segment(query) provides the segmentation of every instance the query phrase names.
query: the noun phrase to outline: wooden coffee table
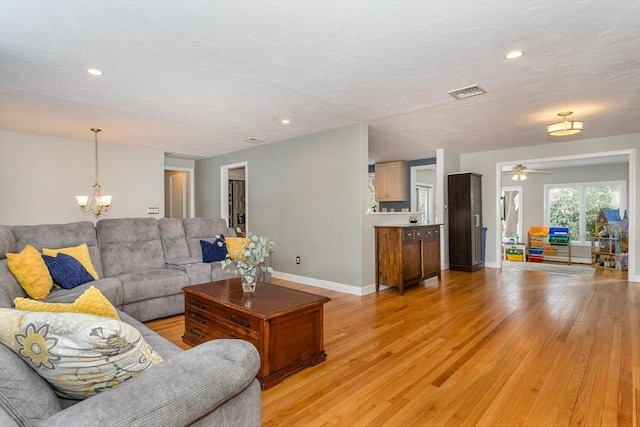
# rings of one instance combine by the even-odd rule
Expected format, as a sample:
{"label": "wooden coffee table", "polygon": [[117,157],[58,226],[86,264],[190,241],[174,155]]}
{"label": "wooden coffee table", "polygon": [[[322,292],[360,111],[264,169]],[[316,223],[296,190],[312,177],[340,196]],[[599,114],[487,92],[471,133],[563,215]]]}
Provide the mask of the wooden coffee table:
{"label": "wooden coffee table", "polygon": [[323,347],[323,304],[331,299],[327,297],[261,282],[258,283],[254,295],[248,296],[242,292],[240,278],[230,279],[185,287],[185,331],[182,341],[193,346],[212,339],[235,338],[250,341],[258,350],[261,357],[261,366],[257,376],[263,390],[280,382],[286,377],[306,367],[313,366],[327,359]]}

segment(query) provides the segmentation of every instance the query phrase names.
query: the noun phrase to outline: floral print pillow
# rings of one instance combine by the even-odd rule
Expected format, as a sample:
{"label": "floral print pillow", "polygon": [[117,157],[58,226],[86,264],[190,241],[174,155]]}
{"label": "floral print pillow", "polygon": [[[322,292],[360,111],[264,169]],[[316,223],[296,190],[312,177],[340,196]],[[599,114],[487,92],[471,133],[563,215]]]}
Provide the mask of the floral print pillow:
{"label": "floral print pillow", "polygon": [[139,374],[148,368],[162,361],[161,357],[146,343],[138,330],[122,321],[86,314],[68,313],[30,312],[11,309],[0,309],[0,341],[18,355],[42,377],[49,382],[60,398],[84,399],[115,386]]}

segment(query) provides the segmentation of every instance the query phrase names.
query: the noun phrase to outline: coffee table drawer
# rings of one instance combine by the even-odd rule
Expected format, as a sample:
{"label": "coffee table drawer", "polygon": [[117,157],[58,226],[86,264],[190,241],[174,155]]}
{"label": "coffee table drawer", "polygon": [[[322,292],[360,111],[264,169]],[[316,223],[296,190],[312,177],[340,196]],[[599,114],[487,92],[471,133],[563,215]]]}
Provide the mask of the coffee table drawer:
{"label": "coffee table drawer", "polygon": [[259,341],[259,335],[257,331],[247,329],[233,322],[225,321],[221,321],[214,317],[205,316],[192,312],[186,312],[186,331],[192,331],[195,336],[201,335],[206,336],[210,339],[223,338],[238,338],[253,342]]}
{"label": "coffee table drawer", "polygon": [[247,333],[255,332],[259,333],[261,328],[261,324],[259,320],[219,305],[214,305],[202,298],[191,295],[186,295],[187,313],[200,316],[197,319],[217,318],[220,323],[233,325],[245,329]]}

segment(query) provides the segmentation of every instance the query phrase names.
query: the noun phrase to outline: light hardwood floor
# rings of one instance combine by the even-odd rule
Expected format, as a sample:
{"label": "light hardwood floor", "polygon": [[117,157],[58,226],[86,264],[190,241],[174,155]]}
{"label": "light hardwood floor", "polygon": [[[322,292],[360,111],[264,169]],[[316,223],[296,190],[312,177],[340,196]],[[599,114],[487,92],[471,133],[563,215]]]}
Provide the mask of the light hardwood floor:
{"label": "light hardwood floor", "polygon": [[[433,278],[407,290],[402,298],[394,288],[360,297],[274,279],[275,284],[329,296],[332,300],[325,305],[325,347],[328,357],[324,363],[297,373],[263,393],[263,426],[435,426],[446,425],[515,426],[640,426],[640,284],[627,282],[619,272],[599,270],[594,278],[514,270],[485,269],[472,273],[444,271],[442,283]],[[183,319],[178,316],[147,323],[152,328],[182,347]]]}

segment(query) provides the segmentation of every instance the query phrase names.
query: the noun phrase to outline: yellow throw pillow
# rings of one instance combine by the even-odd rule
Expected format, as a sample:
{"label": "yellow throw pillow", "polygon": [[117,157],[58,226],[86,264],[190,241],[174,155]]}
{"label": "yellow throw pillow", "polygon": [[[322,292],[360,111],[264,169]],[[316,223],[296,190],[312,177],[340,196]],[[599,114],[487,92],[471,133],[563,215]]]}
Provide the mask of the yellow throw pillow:
{"label": "yellow throw pillow", "polygon": [[243,258],[242,247],[244,243],[249,243],[251,239],[244,237],[246,238],[236,237],[225,237],[225,242],[227,246],[227,251],[229,255],[232,260],[239,260]]}
{"label": "yellow throw pillow", "polygon": [[78,260],[92,277],[96,280],[100,279],[99,278],[98,274],[93,265],[90,256],[87,244],[83,244],[78,246],[65,248],[53,249],[43,248],[43,255],[46,255],[55,257],[59,253],[63,253],[67,255],[71,256]]}
{"label": "yellow throw pillow", "polygon": [[121,320],[116,310],[108,300],[95,286],[91,286],[72,303],[50,303],[38,301],[26,298],[15,298],[14,303],[16,309],[25,311],[40,312],[53,312],[57,313],[64,312],[93,314],[96,315]]}
{"label": "yellow throw pillow", "polygon": [[53,281],[48,269],[39,251],[29,244],[19,253],[7,253],[7,266],[25,291],[31,298],[37,299],[41,299],[47,296],[53,286]]}

